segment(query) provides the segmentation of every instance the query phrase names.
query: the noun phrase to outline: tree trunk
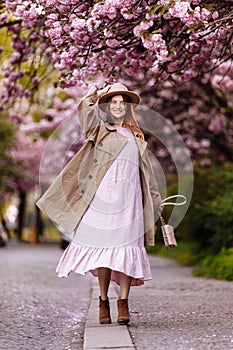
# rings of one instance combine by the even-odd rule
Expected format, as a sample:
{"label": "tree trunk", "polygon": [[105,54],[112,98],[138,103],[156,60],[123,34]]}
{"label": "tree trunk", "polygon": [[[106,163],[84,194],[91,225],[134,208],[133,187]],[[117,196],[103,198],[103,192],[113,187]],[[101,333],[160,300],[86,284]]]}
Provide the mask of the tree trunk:
{"label": "tree trunk", "polygon": [[36,242],[39,242],[39,239],[42,235],[43,237],[43,221],[41,215],[40,209],[36,206],[35,207],[35,221],[34,225],[35,223],[36,238]]}
{"label": "tree trunk", "polygon": [[18,240],[22,240],[22,236],[23,230],[24,220],[26,205],[26,192],[21,190],[19,190],[19,204],[18,211],[17,228],[17,238]]}

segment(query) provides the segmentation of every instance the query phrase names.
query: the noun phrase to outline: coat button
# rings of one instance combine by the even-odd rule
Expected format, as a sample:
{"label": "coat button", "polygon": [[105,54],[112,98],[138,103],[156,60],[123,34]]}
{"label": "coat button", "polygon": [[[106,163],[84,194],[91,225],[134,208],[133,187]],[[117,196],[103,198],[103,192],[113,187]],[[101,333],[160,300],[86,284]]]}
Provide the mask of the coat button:
{"label": "coat button", "polygon": [[102,147],[103,145],[102,141],[101,143],[100,141],[99,146]]}
{"label": "coat button", "polygon": [[90,178],[88,179],[92,179],[92,175],[87,176]]}
{"label": "coat button", "polygon": [[81,193],[84,194],[85,192],[85,190],[81,190]]}
{"label": "coat button", "polygon": [[94,159],[93,162],[96,163],[97,163],[97,159]]}

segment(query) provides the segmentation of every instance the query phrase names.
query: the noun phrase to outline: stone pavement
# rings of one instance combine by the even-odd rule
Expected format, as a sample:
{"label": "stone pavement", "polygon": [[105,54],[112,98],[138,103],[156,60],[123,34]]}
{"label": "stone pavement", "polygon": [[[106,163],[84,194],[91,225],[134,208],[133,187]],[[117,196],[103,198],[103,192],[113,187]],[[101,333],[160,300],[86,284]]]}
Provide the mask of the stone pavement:
{"label": "stone pavement", "polygon": [[0,311],[0,349],[21,350],[83,350],[99,349],[174,350],[233,350],[233,282],[228,282],[202,279],[192,277],[190,268],[180,267],[171,260],[154,257],[150,257],[153,279],[141,287],[132,287],[130,297],[130,303],[131,321],[129,326],[118,326],[116,322],[116,301],[119,291],[115,284],[111,284],[110,299],[112,316],[114,323],[110,325],[98,325],[98,291],[95,278],[91,276],[80,276],[76,274],[71,274],[68,279],[58,279],[55,273],[55,267],[62,252],[57,245],[50,245],[42,244],[33,246],[28,244],[10,243],[9,247],[0,249],[1,296]]}
{"label": "stone pavement", "polygon": [[233,282],[221,281],[192,277],[190,268],[178,266],[174,261],[166,259],[152,257],[151,264],[153,279],[144,286],[146,287],[133,288],[131,292],[130,304],[132,316],[132,321],[129,328],[133,341],[136,345],[136,350],[233,350]]}
{"label": "stone pavement", "polygon": [[57,277],[55,271],[58,260],[62,253],[58,246],[53,244],[48,245],[46,244],[32,245],[21,243],[10,243],[8,247],[0,249],[0,277],[1,275],[0,290],[1,299],[0,306],[0,350],[33,350],[37,349],[44,350],[78,350],[82,349],[83,343],[83,336],[86,316],[90,301],[91,279],[75,274],[71,274],[69,278],[63,279]]}

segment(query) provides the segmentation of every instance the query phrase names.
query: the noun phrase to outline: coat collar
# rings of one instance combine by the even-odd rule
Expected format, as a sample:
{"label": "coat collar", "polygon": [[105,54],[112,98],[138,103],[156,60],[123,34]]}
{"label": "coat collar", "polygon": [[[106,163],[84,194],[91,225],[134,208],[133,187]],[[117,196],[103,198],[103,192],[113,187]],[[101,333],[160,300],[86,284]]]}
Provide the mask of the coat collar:
{"label": "coat collar", "polygon": [[[142,157],[145,150],[147,146],[147,142],[143,140],[138,137],[138,133],[135,131],[133,131],[135,138],[136,142],[138,146],[141,157]],[[108,123],[105,123],[105,127],[110,131],[117,131],[116,127],[115,126]]]}
{"label": "coat collar", "polygon": [[105,127],[110,131],[116,131],[116,127],[115,126],[108,123],[105,123]]}

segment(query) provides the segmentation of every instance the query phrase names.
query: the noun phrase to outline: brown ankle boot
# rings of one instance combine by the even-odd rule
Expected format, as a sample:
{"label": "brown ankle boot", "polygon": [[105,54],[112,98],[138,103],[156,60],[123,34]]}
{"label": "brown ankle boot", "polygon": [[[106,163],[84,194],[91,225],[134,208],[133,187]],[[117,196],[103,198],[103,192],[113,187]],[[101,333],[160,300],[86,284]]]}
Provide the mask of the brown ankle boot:
{"label": "brown ankle boot", "polygon": [[118,317],[117,322],[120,324],[127,324],[130,320],[130,316],[128,306],[128,299],[119,299],[117,300],[118,312]]}
{"label": "brown ankle boot", "polygon": [[110,312],[109,299],[107,298],[106,300],[102,300],[100,296],[99,298],[99,320],[100,324],[109,324],[113,323],[111,321]]}

